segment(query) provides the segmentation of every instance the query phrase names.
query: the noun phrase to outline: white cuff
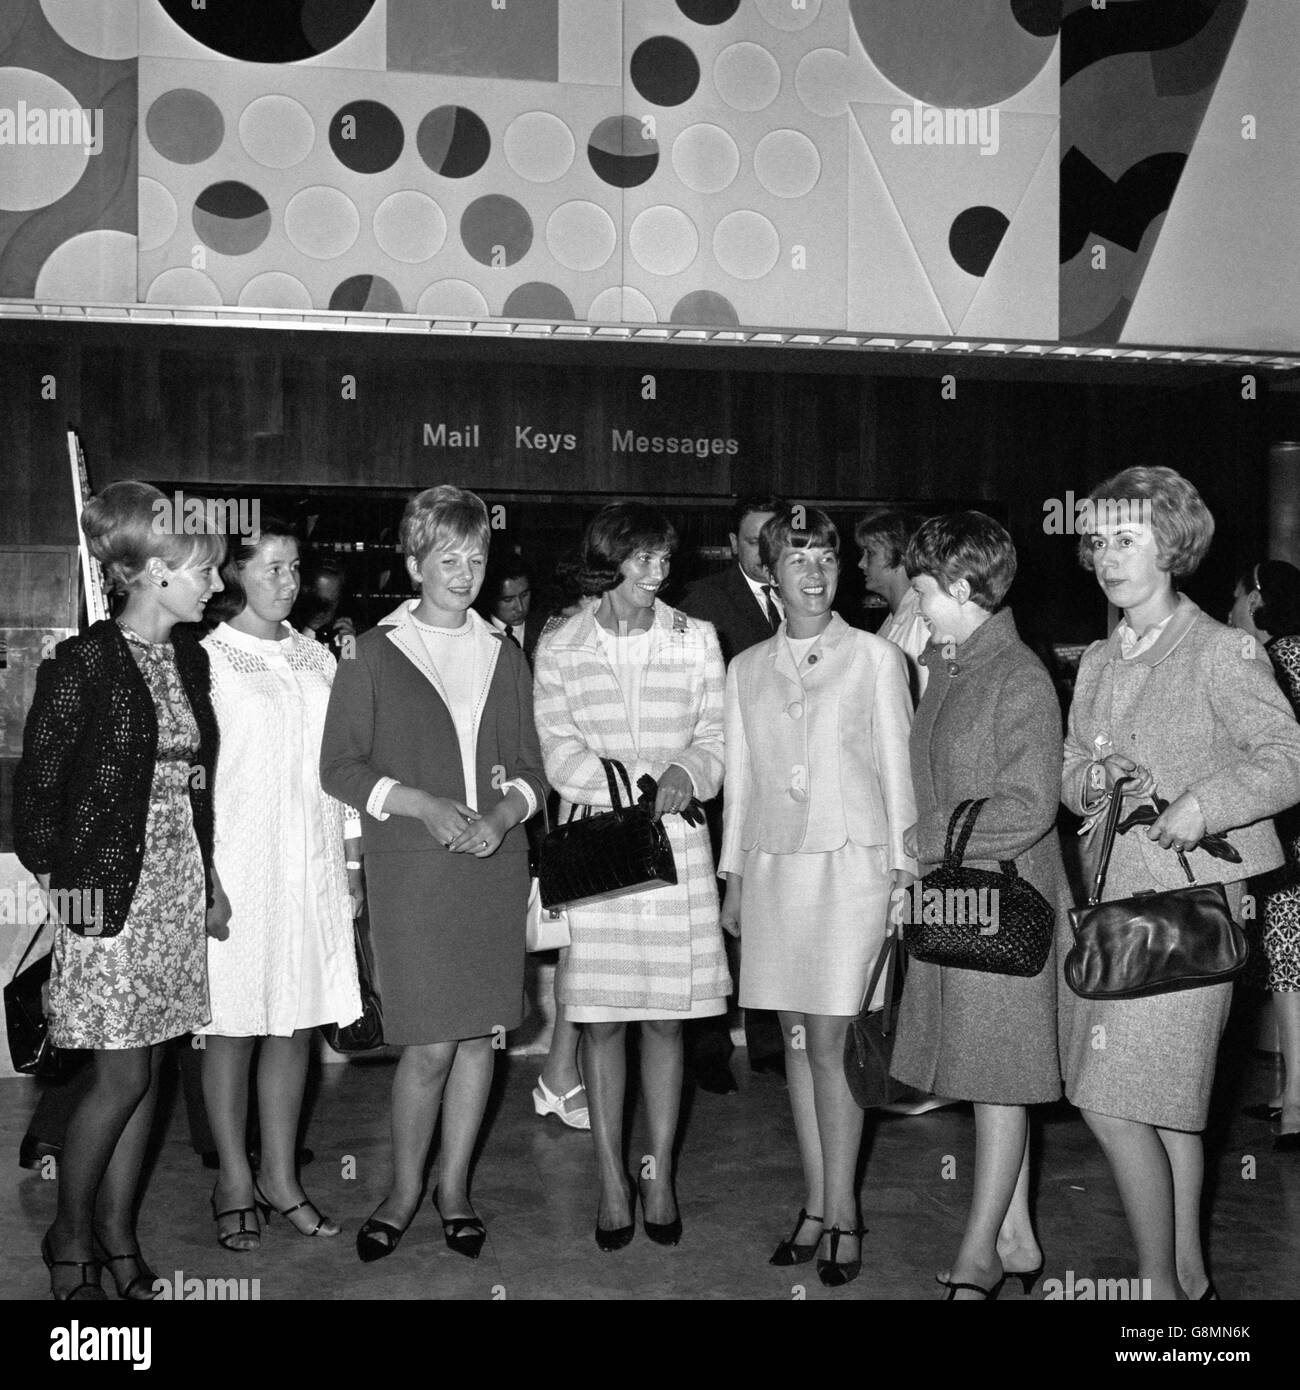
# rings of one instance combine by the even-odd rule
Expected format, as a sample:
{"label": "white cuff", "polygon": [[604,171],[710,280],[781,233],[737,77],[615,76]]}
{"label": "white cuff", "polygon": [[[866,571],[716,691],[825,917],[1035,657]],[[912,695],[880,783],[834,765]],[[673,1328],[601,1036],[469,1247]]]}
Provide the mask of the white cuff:
{"label": "white cuff", "polygon": [[389,814],[382,810],[383,805],[391,789],[399,784],[397,779],[389,777],[381,777],[376,783],[367,800],[365,811],[380,822],[389,818]]}
{"label": "white cuff", "polygon": [[518,790],[524,798],[527,805],[526,820],[532,817],[538,809],[538,801],[535,793],[526,779],[512,779],[501,784],[501,790],[506,793],[511,789]]}

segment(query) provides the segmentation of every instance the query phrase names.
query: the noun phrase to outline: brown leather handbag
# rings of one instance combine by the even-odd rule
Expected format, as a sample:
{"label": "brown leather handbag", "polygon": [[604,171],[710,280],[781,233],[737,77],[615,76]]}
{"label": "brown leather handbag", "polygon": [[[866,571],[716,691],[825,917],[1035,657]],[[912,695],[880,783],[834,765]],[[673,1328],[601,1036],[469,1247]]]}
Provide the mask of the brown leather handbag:
{"label": "brown leather handbag", "polygon": [[1086,999],[1128,999],[1211,986],[1232,980],[1244,969],[1250,951],[1244,934],[1231,915],[1222,883],[1197,884],[1183,852],[1177,854],[1190,885],[1176,890],[1141,892],[1128,899],[1100,901],[1121,812],[1124,778],[1116,782],[1106,823],[1096,873],[1087,905],[1070,913],[1076,939],[1065,960],[1065,980],[1074,994]]}

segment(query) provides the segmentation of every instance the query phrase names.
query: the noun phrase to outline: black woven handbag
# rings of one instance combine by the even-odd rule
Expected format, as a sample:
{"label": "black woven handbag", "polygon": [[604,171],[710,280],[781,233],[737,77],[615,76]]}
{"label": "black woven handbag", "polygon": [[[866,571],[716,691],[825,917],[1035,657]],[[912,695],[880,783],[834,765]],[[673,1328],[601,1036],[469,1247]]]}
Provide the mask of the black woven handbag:
{"label": "black woven handbag", "polygon": [[362,1005],[362,1014],[358,1019],[345,1026],[334,1023],[322,1025],[321,1031],[328,1045],[336,1052],[347,1055],[372,1051],[384,1046],[382,1004],[373,982],[373,972],[370,959],[362,936],[361,919],[357,917],[353,924],[359,988]]}
{"label": "black woven handbag", "polygon": [[[896,994],[896,963],[902,948],[897,939],[897,929],[891,925],[872,972],[860,1012],[851,1022],[846,1033],[844,1051],[845,1077],[854,1100],[864,1110],[880,1107],[896,1100],[908,1088],[890,1075],[899,1003]],[[887,969],[884,1007],[875,1011],[870,1008],[882,970]]]}
{"label": "black woven handbag", "polygon": [[[549,832],[542,843],[539,861],[541,903],[547,909],[570,906],[678,883],[674,858],[665,827],[654,819],[653,805],[634,804],[628,772],[620,761],[603,759],[613,810],[592,815],[590,806]],[[628,803],[622,802],[614,769],[622,779]]]}
{"label": "black woven handbag", "polygon": [[1125,778],[1116,781],[1088,905],[1070,912],[1076,938],[1066,958],[1064,971],[1067,984],[1076,995],[1090,999],[1128,999],[1211,986],[1233,980],[1246,966],[1250,949],[1241,927],[1232,918],[1222,883],[1197,884],[1184,854],[1177,854],[1190,885],[1176,890],[1140,893],[1130,898],[1100,902],[1118,824]]}
{"label": "black woven handbag", "polygon": [[[1034,886],[1019,876],[1013,860],[999,861],[1000,872],[963,867],[962,860],[979,812],[988,798],[961,802],[951,815],[947,831],[943,866],[924,877],[908,897],[919,906],[911,912],[906,929],[907,950],[915,959],[944,967],[1029,978],[1041,974],[1051,950],[1055,923],[1055,908]],[[959,834],[956,828],[965,814]]]}

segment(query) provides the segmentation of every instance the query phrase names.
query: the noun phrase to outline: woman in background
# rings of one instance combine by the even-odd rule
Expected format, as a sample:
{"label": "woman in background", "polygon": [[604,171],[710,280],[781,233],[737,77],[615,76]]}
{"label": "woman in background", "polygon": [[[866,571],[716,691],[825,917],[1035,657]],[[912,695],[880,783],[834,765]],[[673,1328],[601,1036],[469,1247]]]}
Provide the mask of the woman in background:
{"label": "woman in background", "polygon": [[674,1190],[674,1151],[682,1084],[684,1019],[724,1013],[730,984],[719,926],[713,859],[702,814],[682,819],[694,800],[715,796],[722,777],[722,660],[713,628],[665,606],[656,596],[667,578],[676,532],[660,513],[635,502],[605,507],[586,529],[580,582],[589,599],[572,617],[546,627],[536,651],[536,719],[548,780],[560,795],[563,817],[577,805],[609,810],[611,801],[603,758],[622,762],[634,790],[644,774],[657,781],[654,812],[664,820],[677,869],[677,883],[568,908],[572,944],[562,952],[557,996],[569,1021],[584,1025],[584,1070],[601,1190],[594,1238],[603,1251],[621,1250],[635,1235],[634,1208],[623,1159],[627,1025],[641,1024],[641,1073],[651,1139],[637,1178],[646,1234],[659,1244],[677,1245],[683,1228]]}
{"label": "woman in background", "polygon": [[894,645],[850,626],[831,610],[839,579],[839,535],[824,511],[786,506],[762,525],[759,555],[781,598],[784,621],[773,637],[734,656],[726,682],[726,789],[721,870],[727,882],[721,923],[743,940],[739,1004],[780,1013],[787,1074],[806,1195],[790,1238],[779,1245],[770,1262],[782,1266],[806,1262],[824,1246],[818,1276],[828,1287],[847,1283],[860,1273],[862,1230],[855,1176],[864,1119],[844,1076],[847,1025],[862,1007],[868,980],[886,935],[892,892],[912,882],[916,865],[903,840],[916,816],[906,752],[911,710],[906,659]]}
{"label": "woman in background", "polygon": [[[206,1106],[221,1166],[211,1199],[220,1245],[235,1251],[256,1249],[261,1241],[253,1204],[279,1211],[303,1235],[337,1236],[339,1227],[321,1215],[303,1193],[295,1167],[296,1142],[314,1028],[324,1023],[348,1024],[361,1013],[352,918],[363,902],[359,825],[344,849],[343,808],[320,789],[319,756],[325,713],[336,665],[326,646],[294,631],[286,620],[299,592],[299,555],[297,537],[285,523],[265,517],[257,534],[236,539],[222,571],[224,592],[207,613],[219,623],[204,640],[212,669],[212,696],[222,743],[215,790],[215,862],[232,908],[228,936],[207,946],[211,1021],[203,1030],[202,1076]],[[257,1087],[262,1156],[256,1181],[246,1151],[250,1067],[258,1040]]]}
{"label": "woman in background", "polygon": [[[949,822],[961,801],[985,798],[966,848],[964,864],[995,872],[1005,860],[1057,910],[1056,929],[1066,930],[1070,899],[1056,832],[1062,740],[1060,710],[1048,672],[1018,636],[1012,612],[1002,605],[1017,568],[1016,549],[1005,527],[979,511],[966,511],[923,522],[907,547],[905,564],[932,640],[922,657],[929,674],[911,735],[911,767],[918,808],[915,849],[924,875],[943,862]],[[946,967],[910,959],[891,1072],[913,1087],[975,1103],[975,1165],[972,1200],[961,1244],[949,1271],[939,1277],[950,1301],[992,1299],[1011,1274],[1030,1292],[1044,1264],[1029,1210],[1029,1105],[1059,1099],[1061,1092],[1056,1040],[1057,964],[1053,949],[1038,976],[1024,977]]]}
{"label": "woman in background", "polygon": [[[1266,1104],[1247,1108],[1250,1117],[1279,1121],[1280,1133],[1273,1146],[1279,1152],[1300,1153],[1300,810],[1294,807],[1278,816],[1277,826],[1287,862],[1264,881],[1264,944],[1283,1066],[1282,1086]],[[1261,644],[1272,662],[1278,683],[1294,710],[1300,715],[1300,570],[1285,561],[1265,560],[1247,570],[1236,587],[1229,623]]]}
{"label": "woman in background", "polygon": [[[63,642],[40,667],[15,783],[15,840],[19,859],[64,910],[53,941],[49,1040],[58,1047],[93,1051],[93,1083],[69,1121],[59,1166],[58,1212],[41,1245],[56,1300],[103,1300],[99,1266],[106,1263],[121,1298],[153,1300],[155,1276],[140,1253],[135,1227],[137,1189],[153,1119],[160,1045],[209,1021],[205,933],[223,936],[229,909],[212,865],[212,781],[218,743],[207,656],[191,628],[222,584],[218,572],[225,546],[217,534],[191,532],[163,494],[145,483],[114,482],[86,504],[80,525],[112,588],[126,597],[119,615]],[[89,898],[89,915],[73,920]]]}
{"label": "woman in background", "polygon": [[[1222,882],[1234,915],[1239,911],[1243,879],[1277,868],[1284,860],[1270,818],[1300,800],[1300,728],[1261,648],[1204,614],[1175,583],[1193,573],[1210,547],[1215,523],[1196,489],[1172,468],[1134,466],[1101,483],[1089,496],[1097,524],[1080,542],[1081,561],[1124,617],[1109,638],[1089,646],[1080,663],[1065,748],[1062,793],[1066,806],[1099,824],[1119,779],[1132,779],[1122,792],[1133,804],[1158,795],[1166,805],[1153,824],[1116,837],[1104,889],[1105,901],[1186,884],[1177,854],[1183,852],[1198,883]],[[1204,1164],[1202,1139],[1219,1046],[1233,991],[1228,983],[1132,999],[1083,1000],[1061,990],[1061,1055],[1068,1097],[1082,1112],[1112,1167],[1137,1249],[1139,1273],[1158,1300],[1217,1298],[1205,1267],[1200,1214]],[[1227,833],[1242,859],[1232,865],[1197,847],[1205,835]]]}
{"label": "woman in background", "polygon": [[393,1254],[421,1201],[426,1157],[441,1109],[442,1139],[435,1201],[449,1250],[477,1259],[487,1234],[469,1196],[470,1167],[494,1072],[494,1041],[522,1022],[526,907],[530,880],[523,822],[537,810],[545,793],[533,717],[531,683],[524,653],[471,610],[485,573],[490,534],[487,510],[477,495],[449,485],[420,492],[406,507],[400,532],[408,576],[420,592],[357,640],[354,658],[340,661],[329,701],[321,756],[321,786],[344,804],[364,808],[365,875],[386,1041],[403,1048],[393,1083],[391,1189],[357,1235],[357,1253],[367,1263]]}

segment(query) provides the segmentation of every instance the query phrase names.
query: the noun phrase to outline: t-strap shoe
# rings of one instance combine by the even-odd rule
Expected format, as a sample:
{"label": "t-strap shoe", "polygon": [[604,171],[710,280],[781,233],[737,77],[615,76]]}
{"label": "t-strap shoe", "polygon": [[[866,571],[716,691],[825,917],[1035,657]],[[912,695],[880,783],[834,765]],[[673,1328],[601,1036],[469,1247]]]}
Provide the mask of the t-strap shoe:
{"label": "t-strap shoe", "polygon": [[[41,1254],[51,1277],[51,1294],[55,1301],[107,1301],[107,1297],[100,1284],[100,1269],[97,1261],[71,1261],[54,1259],[49,1234],[45,1234],[41,1243]],[[72,1286],[61,1289],[56,1282],[54,1271],[60,1268],[76,1268],[79,1274],[79,1282]]]}
{"label": "t-strap shoe", "polygon": [[858,1257],[843,1263],[837,1260],[839,1242],[843,1238],[859,1238],[859,1243],[866,1232],[862,1226],[847,1229],[833,1226],[823,1233],[830,1236],[829,1259],[817,1259],[817,1271],[822,1284],[828,1287],[837,1287],[849,1283],[859,1275],[861,1268],[861,1247],[860,1243]]}
{"label": "t-strap shoe", "polygon": [[[255,1183],[254,1188],[257,1199],[265,1214],[268,1221],[270,1212],[274,1211],[283,1218],[290,1220],[290,1225],[300,1234],[307,1237],[332,1237],[340,1234],[340,1229],[329,1217],[322,1215],[311,1200],[305,1197],[299,1202],[285,1209],[279,1209],[269,1202],[259,1185]],[[301,1224],[290,1219],[294,1212],[304,1211],[303,1221],[309,1224]]]}
{"label": "t-strap shoe", "polygon": [[806,1244],[797,1244],[797,1237],[806,1222],[813,1222],[823,1226],[823,1218],[819,1215],[810,1215],[801,1207],[790,1237],[779,1244],[769,1260],[770,1265],[786,1267],[809,1262],[815,1256],[821,1237],[820,1232],[816,1239]]}
{"label": "t-strap shoe", "polygon": [[566,1125],[577,1130],[590,1131],[591,1127],[588,1105],[583,1105],[571,1111],[566,1109],[567,1102],[586,1091],[582,1082],[561,1095],[551,1091],[543,1079],[539,1076],[537,1085],[533,1088],[532,1097],[536,1114],[543,1118],[553,1113]]}
{"label": "t-strap shoe", "polygon": [[[144,1261],[138,1248],[123,1254],[113,1255],[108,1253],[108,1247],[96,1233],[95,1242],[103,1265],[107,1266],[119,1298],[130,1301],[152,1301],[159,1297],[154,1287],[157,1276]],[[118,1263],[134,1261],[135,1273],[123,1283],[113,1266]],[[124,1275],[130,1272],[124,1269]]]}
{"label": "t-strap shoe", "polygon": [[246,1215],[257,1215],[255,1206],[245,1206],[218,1211],[216,1206],[215,1187],[209,1201],[214,1221],[219,1222],[224,1218],[237,1215],[239,1219],[238,1229],[223,1232],[218,1225],[217,1237],[218,1242],[224,1249],[236,1253],[249,1253],[259,1248],[261,1243],[261,1229],[250,1229],[245,1222]]}

